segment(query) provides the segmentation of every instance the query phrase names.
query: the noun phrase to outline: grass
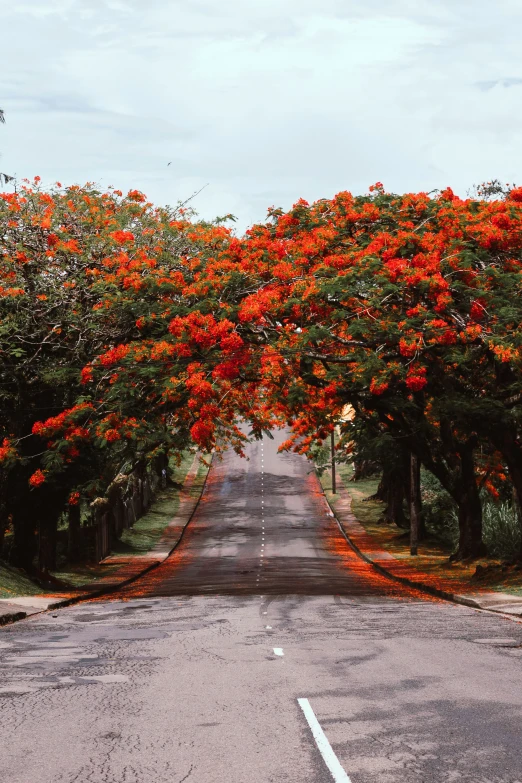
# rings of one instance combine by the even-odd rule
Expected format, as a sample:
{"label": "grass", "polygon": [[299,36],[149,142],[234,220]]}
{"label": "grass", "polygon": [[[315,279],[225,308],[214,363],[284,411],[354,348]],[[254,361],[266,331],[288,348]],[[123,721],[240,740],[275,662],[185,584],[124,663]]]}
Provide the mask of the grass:
{"label": "grass", "polygon": [[[178,511],[180,500],[178,487],[168,487],[158,493],[154,502],[148,511],[130,528],[123,531],[121,538],[116,544],[111,554],[120,555],[137,555],[146,553],[158,542],[165,528]],[[190,452],[184,452],[179,466],[171,465],[173,482],[182,484],[194,460],[194,454]]]}
{"label": "grass", "polygon": [[[384,506],[381,501],[365,499],[376,493],[379,481],[378,476],[353,482],[353,469],[351,465],[339,464],[336,468],[344,487],[351,497],[353,514],[368,533],[376,539],[377,545],[398,559],[408,560],[415,569],[445,580],[465,581],[471,589],[482,590],[494,590],[522,596],[522,571],[515,566],[502,566],[498,561],[491,558],[484,558],[468,563],[449,563],[450,548],[439,541],[431,538],[420,543],[418,556],[412,557],[409,550],[409,538],[406,532],[392,525],[379,522]],[[328,500],[334,508],[339,495],[332,495],[331,471],[327,470],[320,479]],[[480,575],[475,573],[477,566],[481,566]]]}
{"label": "grass", "polygon": [[[178,511],[180,502],[179,486],[170,486],[163,490],[159,491],[149,510],[129,529],[124,531],[120,540],[116,544],[111,554],[125,556],[138,556],[146,553],[157,543],[166,527]],[[76,588],[90,584],[103,577],[109,576],[121,566],[114,564],[101,565],[97,563],[72,565],[68,564],[51,574],[65,584]],[[45,591],[21,572],[8,566],[0,565],[0,599],[24,595],[41,595]],[[194,454],[188,451],[183,453],[180,465],[171,464],[172,480],[182,486],[194,460]],[[201,490],[201,486],[208,469],[200,463],[190,494],[196,497]]]}
{"label": "grass", "polygon": [[30,580],[22,571],[0,563],[0,598],[7,599],[27,595],[41,595],[45,592],[41,587]]}
{"label": "grass", "polygon": [[[160,539],[163,532],[178,510],[180,502],[179,491],[179,486],[168,486],[165,490],[160,490],[148,511],[128,529],[124,530],[121,537],[115,544],[110,554],[125,557],[130,557],[142,555],[149,551]],[[77,567],[67,566],[53,575],[77,588],[95,582],[102,577],[108,577],[119,568],[119,564],[84,564]],[[187,451],[182,454],[181,462],[178,466],[172,461],[170,465],[173,480],[178,485],[183,484],[194,460],[194,453]],[[198,480],[200,475],[206,475],[207,469],[200,464],[194,484],[199,485]]]}

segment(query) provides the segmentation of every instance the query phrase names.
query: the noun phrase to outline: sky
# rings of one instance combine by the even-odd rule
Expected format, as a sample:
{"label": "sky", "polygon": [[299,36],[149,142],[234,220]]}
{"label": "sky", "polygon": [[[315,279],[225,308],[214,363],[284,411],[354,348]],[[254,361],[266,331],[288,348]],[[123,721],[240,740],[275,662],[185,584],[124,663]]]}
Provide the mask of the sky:
{"label": "sky", "polygon": [[102,188],[141,189],[154,203],[174,205],[203,188],[191,203],[203,219],[234,213],[238,235],[255,222],[265,222],[268,207],[290,208],[300,197],[311,202],[347,190],[359,195],[379,180],[391,193],[426,191],[449,186],[464,198],[475,184],[494,178],[522,185],[522,61],[520,54],[522,3],[518,0],[320,0],[36,0],[0,1],[0,107],[5,111],[6,125],[0,125],[0,171],[21,178],[39,175],[45,185],[95,182]]}

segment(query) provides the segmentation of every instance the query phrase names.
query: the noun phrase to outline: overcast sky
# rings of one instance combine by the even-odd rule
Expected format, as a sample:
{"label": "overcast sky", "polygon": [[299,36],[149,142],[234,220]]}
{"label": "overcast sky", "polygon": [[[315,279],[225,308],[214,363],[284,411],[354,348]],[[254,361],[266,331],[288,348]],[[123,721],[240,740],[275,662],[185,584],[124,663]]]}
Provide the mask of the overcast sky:
{"label": "overcast sky", "polygon": [[5,111],[6,125],[0,127],[0,170],[21,177],[40,175],[45,182],[86,183],[141,189],[155,203],[174,204],[207,184],[193,204],[203,218],[231,213],[237,215],[239,234],[254,222],[264,221],[268,206],[290,207],[300,196],[310,201],[346,190],[362,194],[376,180],[393,192],[428,190],[449,185],[463,197],[473,184],[493,178],[522,185],[522,2],[518,0],[300,0],[31,0],[0,0],[0,107]]}

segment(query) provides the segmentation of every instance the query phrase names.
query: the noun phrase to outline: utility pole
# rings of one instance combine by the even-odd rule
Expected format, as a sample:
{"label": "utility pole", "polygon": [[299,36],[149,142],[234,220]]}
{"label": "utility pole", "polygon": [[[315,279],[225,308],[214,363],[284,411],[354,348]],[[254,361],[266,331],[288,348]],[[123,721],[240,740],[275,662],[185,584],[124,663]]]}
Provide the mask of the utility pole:
{"label": "utility pole", "polygon": [[410,452],[410,537],[410,554],[414,556],[418,555],[418,545],[420,518],[419,498],[420,488],[420,466],[418,458],[413,452]]}
{"label": "utility pole", "polygon": [[335,429],[333,429],[331,433],[331,460],[332,470],[331,468],[332,476],[332,493],[336,495],[336,475],[335,452]]}

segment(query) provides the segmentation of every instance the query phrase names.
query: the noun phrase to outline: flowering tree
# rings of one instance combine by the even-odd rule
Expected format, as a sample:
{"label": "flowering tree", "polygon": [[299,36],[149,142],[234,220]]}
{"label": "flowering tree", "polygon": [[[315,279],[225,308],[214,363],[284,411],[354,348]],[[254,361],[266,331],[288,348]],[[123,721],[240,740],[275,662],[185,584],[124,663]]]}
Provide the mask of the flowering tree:
{"label": "flowering tree", "polygon": [[486,437],[504,457],[520,498],[519,464],[521,354],[520,322],[522,190],[513,189],[503,201],[458,199],[449,188],[433,198],[424,193],[399,196],[387,194],[379,183],[369,196],[354,198],[347,192],[311,205],[300,200],[289,213],[271,210],[272,223],[252,228],[245,250],[251,264],[258,262],[262,284],[242,305],[242,316],[263,328],[286,369],[284,384],[273,384],[274,397],[291,412],[299,450],[305,449],[332,424],[344,404],[349,402],[361,416],[372,413],[396,440],[418,455],[425,467],[434,473],[458,505],[461,536],[458,557],[474,556],[482,552],[477,449]]}
{"label": "flowering tree", "polygon": [[[234,384],[251,357],[227,315],[230,300],[242,296],[216,262],[224,246],[234,251],[229,230],[212,224],[191,222],[192,213],[183,208],[156,210],[138,191],[102,193],[92,186],[40,191],[38,178],[14,194],[3,194],[0,199],[1,272],[0,375],[2,406],[0,413],[2,479],[4,515],[12,515],[15,532],[14,562],[28,566],[34,555],[34,526],[52,539],[57,517],[68,497],[80,491],[89,498],[103,492],[124,464],[141,465],[171,451],[178,453],[191,442],[208,448],[227,438],[239,449],[244,438],[235,424],[238,413],[247,413],[246,397],[237,395]],[[214,257],[214,270],[206,274],[205,255]]]}
{"label": "flowering tree", "polygon": [[457,198],[449,188],[438,194],[387,194],[379,183],[360,198],[346,192],[311,205],[300,199],[288,213],[271,208],[267,224],[253,226],[240,241],[220,221],[198,223],[187,208],[156,209],[139,191],[102,193],[91,185],[42,192],[37,179],[14,194],[0,195],[0,492],[4,518],[11,516],[15,531],[14,561],[29,566],[34,556],[35,524],[51,544],[58,516],[65,504],[106,493],[124,466],[141,468],[191,444],[219,450],[229,443],[240,452],[245,439],[237,421],[248,418],[254,434],[289,421],[294,431],[286,446],[307,454],[315,441],[326,438],[348,402],[357,413],[357,425],[345,424],[345,443],[352,442],[354,425],[386,444],[381,461],[395,444],[406,457],[411,451],[438,479],[459,506],[459,558],[482,553],[480,488],[494,489],[507,473],[522,501],[520,290],[521,286],[522,191],[513,187],[500,198]]}

